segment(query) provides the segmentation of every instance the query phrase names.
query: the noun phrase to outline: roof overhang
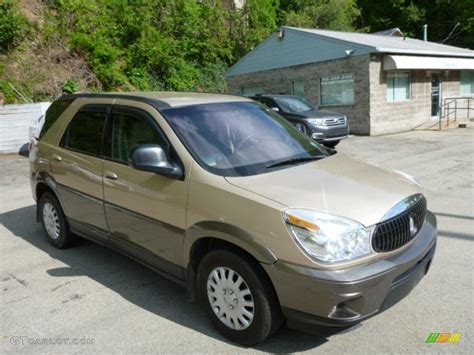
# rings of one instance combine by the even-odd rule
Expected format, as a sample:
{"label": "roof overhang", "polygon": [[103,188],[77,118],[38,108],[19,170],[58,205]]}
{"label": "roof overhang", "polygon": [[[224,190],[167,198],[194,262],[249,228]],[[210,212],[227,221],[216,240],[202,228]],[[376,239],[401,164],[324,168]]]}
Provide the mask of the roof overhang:
{"label": "roof overhang", "polygon": [[383,64],[383,69],[386,71],[390,70],[409,69],[441,70],[474,70],[474,58],[439,57],[423,56],[393,55],[384,55]]}

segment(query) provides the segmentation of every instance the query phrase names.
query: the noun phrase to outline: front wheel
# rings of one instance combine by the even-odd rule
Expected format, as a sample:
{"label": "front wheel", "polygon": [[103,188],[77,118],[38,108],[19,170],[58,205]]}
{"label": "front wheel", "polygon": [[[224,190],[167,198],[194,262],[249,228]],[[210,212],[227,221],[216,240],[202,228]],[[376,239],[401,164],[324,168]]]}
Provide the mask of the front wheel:
{"label": "front wheel", "polygon": [[322,144],[330,148],[333,148],[339,144],[340,140],[337,140],[333,141],[323,142]]}
{"label": "front wheel", "polygon": [[214,250],[205,255],[199,266],[197,283],[199,300],[201,305],[217,330],[234,342],[249,346],[262,342],[280,327],[282,320],[281,310],[271,283],[255,261],[248,257],[226,250]]}

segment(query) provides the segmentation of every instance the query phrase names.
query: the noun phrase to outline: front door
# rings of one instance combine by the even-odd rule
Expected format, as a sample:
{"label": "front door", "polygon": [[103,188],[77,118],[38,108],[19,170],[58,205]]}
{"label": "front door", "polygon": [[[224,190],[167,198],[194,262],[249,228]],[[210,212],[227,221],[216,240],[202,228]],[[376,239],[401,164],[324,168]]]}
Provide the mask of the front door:
{"label": "front door", "polygon": [[433,73],[431,77],[431,116],[436,116],[439,114],[440,104],[440,74],[438,73]]}
{"label": "front door", "polygon": [[110,231],[111,242],[133,254],[142,260],[170,274],[181,277],[182,269],[176,266],[181,263],[181,253],[185,223],[185,212],[188,182],[176,180],[150,172],[134,169],[131,165],[132,150],[139,144],[158,144],[166,151],[170,160],[172,149],[169,142],[153,117],[151,111],[147,112],[145,104],[136,103],[145,106],[139,109],[126,106],[114,106],[108,130],[110,138],[109,146],[108,157],[104,163],[104,195],[106,216]]}

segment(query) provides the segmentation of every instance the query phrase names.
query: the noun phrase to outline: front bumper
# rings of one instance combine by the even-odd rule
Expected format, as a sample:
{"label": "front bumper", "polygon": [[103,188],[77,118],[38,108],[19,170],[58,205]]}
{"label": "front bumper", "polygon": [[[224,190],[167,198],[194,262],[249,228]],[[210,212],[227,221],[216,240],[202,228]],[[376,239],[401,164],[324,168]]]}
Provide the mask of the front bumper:
{"label": "front bumper", "polygon": [[315,140],[319,142],[328,142],[332,141],[341,140],[347,138],[349,133],[349,129],[348,125],[342,125],[340,126],[310,126],[310,130],[309,135]]}
{"label": "front bumper", "polygon": [[414,288],[427,272],[435,252],[437,228],[435,216],[428,211],[426,219],[421,230],[411,245],[400,253],[388,258],[375,261],[371,263],[340,270],[320,270],[307,268],[279,261],[272,265],[262,265],[267,272],[274,286],[281,305],[290,327],[299,328],[303,325],[348,326],[355,324],[388,308],[406,296]]}

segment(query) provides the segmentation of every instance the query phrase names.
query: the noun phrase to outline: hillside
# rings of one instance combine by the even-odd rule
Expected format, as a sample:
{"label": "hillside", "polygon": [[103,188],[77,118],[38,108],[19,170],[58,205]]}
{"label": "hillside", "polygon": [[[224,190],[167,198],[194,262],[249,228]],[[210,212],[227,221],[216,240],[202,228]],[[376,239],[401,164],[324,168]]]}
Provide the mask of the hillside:
{"label": "hillside", "polygon": [[[243,1],[223,0],[0,0],[0,103],[25,102],[50,100],[66,92],[124,90],[189,90],[222,92],[226,90],[224,71],[281,25],[347,30],[374,31],[398,26],[409,35],[419,36],[421,25],[429,20],[433,23],[430,39],[441,40],[449,34],[448,44],[474,46],[474,15],[468,9],[472,0],[459,0],[453,5],[447,0],[441,0],[428,8],[422,0],[388,0],[384,12],[372,2],[363,0],[249,0]],[[461,23],[450,33],[455,21]]]}
{"label": "hillside", "polygon": [[74,89],[84,90],[91,87],[101,88],[100,82],[83,57],[75,53],[68,47],[66,37],[53,33],[50,18],[54,15],[41,0],[21,0],[19,15],[25,16],[26,22],[20,31],[21,41],[15,49],[0,55],[0,100],[6,103],[20,101],[38,101],[49,100],[60,95],[72,85]]}

